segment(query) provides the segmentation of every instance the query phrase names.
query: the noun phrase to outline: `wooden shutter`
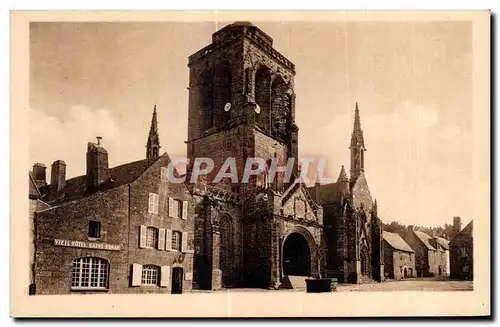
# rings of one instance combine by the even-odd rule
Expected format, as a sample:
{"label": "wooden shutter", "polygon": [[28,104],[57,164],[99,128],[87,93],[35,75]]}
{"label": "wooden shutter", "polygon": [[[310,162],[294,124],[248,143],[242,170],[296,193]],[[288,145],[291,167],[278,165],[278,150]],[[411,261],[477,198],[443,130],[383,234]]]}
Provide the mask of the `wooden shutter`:
{"label": "wooden shutter", "polygon": [[148,202],[148,213],[154,213],[153,203],[154,199],[152,198],[154,198],[154,194],[153,193],[149,193]]}
{"label": "wooden shutter", "polygon": [[142,271],[142,266],[143,265],[134,263],[132,266],[132,286],[139,286],[141,285]]}
{"label": "wooden shutter", "polygon": [[174,217],[174,211],[173,213],[174,207],[174,199],[172,197],[168,197],[168,214],[170,217]]}
{"label": "wooden shutter", "polygon": [[187,252],[188,248],[188,234],[187,232],[183,232],[181,242],[182,240],[181,251],[183,252]]}
{"label": "wooden shutter", "polygon": [[139,247],[142,248],[146,248],[146,242],[147,234],[146,236],[147,231],[147,227],[142,225],[140,225],[139,242]]}
{"label": "wooden shutter", "polygon": [[182,219],[186,220],[187,219],[188,211],[188,201],[182,201]]}
{"label": "wooden shutter", "polygon": [[165,250],[165,229],[159,229],[158,247],[159,250]]}
{"label": "wooden shutter", "polygon": [[164,287],[168,288],[170,284],[170,266],[163,266],[161,267],[160,278],[160,287]]}
{"label": "wooden shutter", "polygon": [[172,230],[168,229],[166,231],[166,250],[168,251],[172,250]]}

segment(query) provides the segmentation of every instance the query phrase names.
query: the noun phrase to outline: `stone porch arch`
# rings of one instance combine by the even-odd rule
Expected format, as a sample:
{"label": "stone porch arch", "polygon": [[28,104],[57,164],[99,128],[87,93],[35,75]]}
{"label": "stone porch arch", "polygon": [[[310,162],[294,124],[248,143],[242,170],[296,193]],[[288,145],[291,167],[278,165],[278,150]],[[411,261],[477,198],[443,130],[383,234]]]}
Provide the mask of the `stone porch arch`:
{"label": "stone porch arch", "polygon": [[281,239],[282,239],[280,246],[280,266],[279,268],[281,280],[283,280],[284,276],[284,247],[287,240],[289,236],[293,234],[297,234],[303,237],[306,241],[309,248],[310,264],[310,273],[312,277],[319,277],[319,250],[320,246],[316,242],[313,236],[310,231],[305,228],[301,226],[296,226],[290,230],[285,233]]}

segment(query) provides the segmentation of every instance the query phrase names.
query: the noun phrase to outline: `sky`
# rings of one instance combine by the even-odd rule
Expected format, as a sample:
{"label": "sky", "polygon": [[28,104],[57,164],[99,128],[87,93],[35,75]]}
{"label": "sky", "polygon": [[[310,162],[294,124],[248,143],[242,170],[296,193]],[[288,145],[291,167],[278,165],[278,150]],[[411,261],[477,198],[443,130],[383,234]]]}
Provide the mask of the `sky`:
{"label": "sky", "polygon": [[[472,131],[472,30],[470,22],[404,22],[252,22],[274,39],[274,47],[295,64],[296,122],[299,127],[299,156],[327,159],[327,176],[336,179],[342,164],[349,168],[349,143],[353,125],[355,103],[358,102],[367,151],[365,155],[365,172],[372,196],[377,199],[379,215],[383,221],[428,226],[451,224],[454,216],[461,216],[463,226],[472,219]],[[84,174],[87,142],[96,140],[96,136],[103,136],[102,144],[108,150],[110,167],[145,158],[145,148],[153,107],[157,106],[162,152],[168,152],[171,157],[186,156],[189,69],[186,58],[211,42],[211,34],[227,24],[210,22],[178,23],[30,23],[30,163],[43,162],[50,177],[50,164],[57,159],[67,163],[67,179]]]}

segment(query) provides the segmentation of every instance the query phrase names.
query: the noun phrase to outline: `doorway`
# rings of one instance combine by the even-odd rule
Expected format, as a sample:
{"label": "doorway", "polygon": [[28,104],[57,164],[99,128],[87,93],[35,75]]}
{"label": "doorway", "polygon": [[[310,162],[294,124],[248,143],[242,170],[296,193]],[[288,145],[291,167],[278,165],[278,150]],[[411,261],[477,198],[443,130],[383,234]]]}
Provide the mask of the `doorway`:
{"label": "doorway", "polygon": [[174,267],[172,271],[172,294],[182,294],[183,282],[183,268],[181,267]]}
{"label": "doorway", "polygon": [[440,265],[438,268],[438,275],[441,276],[442,274],[442,268]]}
{"label": "doorway", "polygon": [[404,278],[408,278],[408,271],[406,267],[404,269]]}
{"label": "doorway", "polygon": [[286,239],[283,246],[283,275],[307,276],[311,276],[311,255],[309,246],[307,241],[305,237],[298,233],[291,233]]}

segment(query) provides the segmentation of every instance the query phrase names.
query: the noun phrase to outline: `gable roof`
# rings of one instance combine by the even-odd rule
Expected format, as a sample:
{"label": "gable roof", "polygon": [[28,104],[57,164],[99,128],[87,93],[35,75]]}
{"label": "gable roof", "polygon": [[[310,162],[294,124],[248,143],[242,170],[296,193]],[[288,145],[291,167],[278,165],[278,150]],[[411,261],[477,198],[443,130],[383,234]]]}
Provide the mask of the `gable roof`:
{"label": "gable roof", "polygon": [[436,237],[437,241],[445,250],[449,250],[449,241],[443,238],[440,237]]}
{"label": "gable roof", "polygon": [[430,239],[432,239],[432,237],[425,233],[420,231],[414,230],[414,233],[428,249],[432,250],[436,250],[436,248],[430,244]]}
{"label": "gable roof", "polygon": [[385,231],[383,231],[383,239],[391,246],[395,249],[398,250],[409,252],[414,252],[414,251],[403,239],[399,234]]}
{"label": "gable roof", "polygon": [[[109,169],[110,180],[104,183],[100,189],[100,191],[107,190],[131,183],[141,176],[145,171],[161,157],[157,159],[149,160],[150,159],[145,159],[124,164]],[[86,175],[82,175],[77,177],[72,178],[65,181],[65,185],[62,191],[63,197],[58,199],[54,194],[49,192],[50,185],[45,186],[40,190],[44,193],[43,198],[44,201],[53,201],[53,203],[60,203],[84,197],[96,193],[94,192],[86,192]],[[167,156],[166,152],[163,156]]]}
{"label": "gable roof", "polygon": [[466,235],[468,236],[472,236],[473,228],[473,220],[471,220],[458,234],[454,237],[452,241],[454,241],[457,237]]}
{"label": "gable roof", "polygon": [[40,197],[41,195],[41,193],[37,185],[36,184],[33,174],[30,170],[29,173],[29,198],[32,199],[36,199]]}

